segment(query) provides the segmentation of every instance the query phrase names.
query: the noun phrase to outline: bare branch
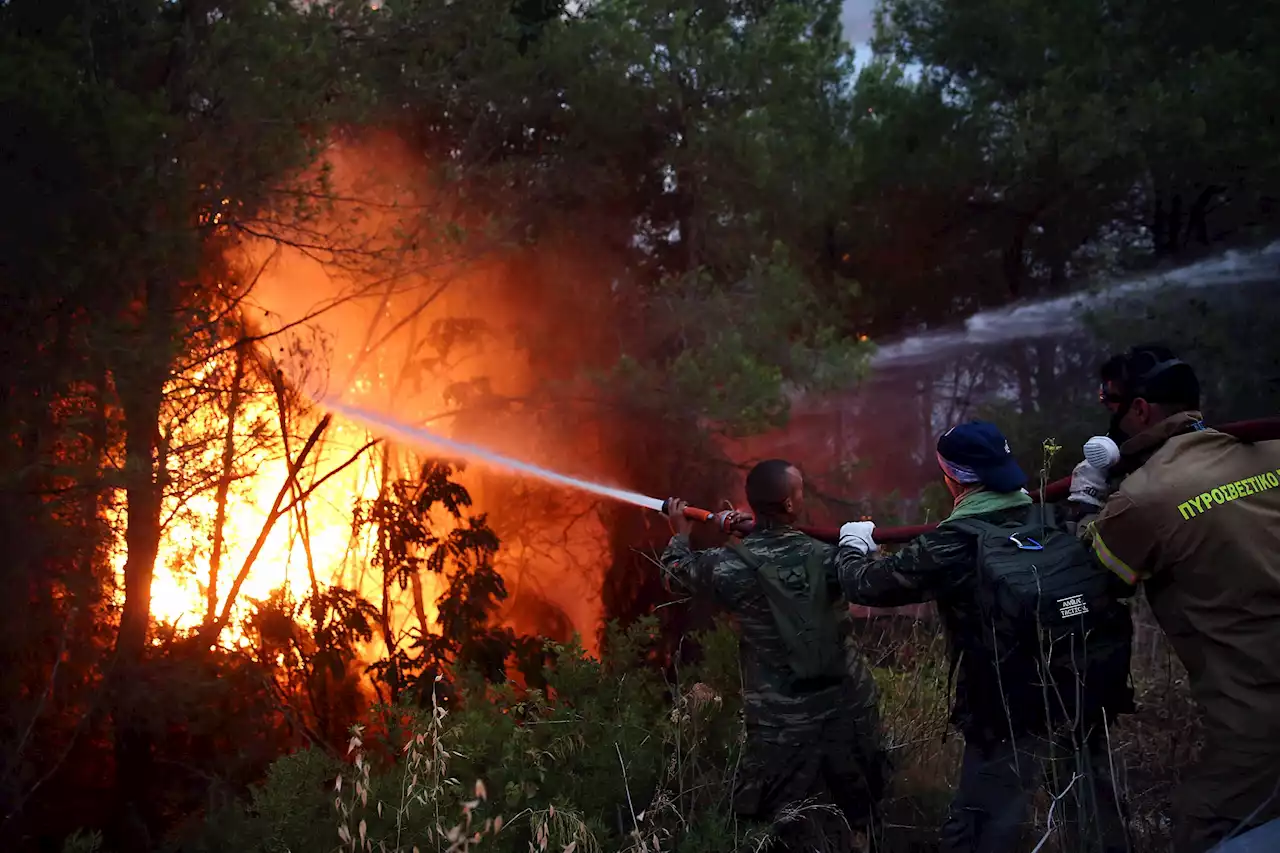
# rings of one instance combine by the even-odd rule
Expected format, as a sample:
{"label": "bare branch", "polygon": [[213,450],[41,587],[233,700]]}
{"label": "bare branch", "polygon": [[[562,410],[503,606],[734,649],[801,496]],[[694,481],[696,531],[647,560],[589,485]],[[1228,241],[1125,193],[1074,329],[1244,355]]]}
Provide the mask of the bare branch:
{"label": "bare branch", "polygon": [[315,427],[301,450],[297,459],[289,465],[288,477],[278,492],[271,510],[260,531],[259,535],[231,587],[221,613],[216,622],[201,631],[201,646],[213,645],[230,620],[231,613],[240,589],[247,578],[275,523],[289,508],[280,508],[286,496],[293,487],[293,482],[302,464],[332,420],[332,416],[326,414]]}

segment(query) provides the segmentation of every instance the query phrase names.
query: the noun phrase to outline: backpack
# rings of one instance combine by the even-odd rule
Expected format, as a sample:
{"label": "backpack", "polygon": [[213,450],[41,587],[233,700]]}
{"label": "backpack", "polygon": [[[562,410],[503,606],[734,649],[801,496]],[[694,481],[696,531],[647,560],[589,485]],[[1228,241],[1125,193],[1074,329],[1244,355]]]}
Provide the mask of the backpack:
{"label": "backpack", "polygon": [[[1095,562],[1086,545],[1060,523],[1050,505],[1031,505],[1025,521],[994,522],[977,517],[948,520],[945,525],[977,536],[977,596],[979,625],[971,636],[958,638],[964,654],[977,654],[999,683],[982,685],[983,690],[1008,697],[1007,706],[1014,716],[1074,720],[1079,713],[1106,707],[1114,713],[1126,712],[1132,695],[1128,687],[1131,623],[1127,608],[1112,593],[1109,573]],[[1033,708],[1018,707],[1029,701]]]}
{"label": "backpack", "polygon": [[782,640],[788,651],[788,665],[793,675],[792,688],[800,690],[816,687],[845,676],[846,671],[840,626],[827,587],[825,561],[822,549],[816,546],[811,547],[802,567],[781,567],[754,554],[741,542],[731,539],[728,545],[757,575]]}

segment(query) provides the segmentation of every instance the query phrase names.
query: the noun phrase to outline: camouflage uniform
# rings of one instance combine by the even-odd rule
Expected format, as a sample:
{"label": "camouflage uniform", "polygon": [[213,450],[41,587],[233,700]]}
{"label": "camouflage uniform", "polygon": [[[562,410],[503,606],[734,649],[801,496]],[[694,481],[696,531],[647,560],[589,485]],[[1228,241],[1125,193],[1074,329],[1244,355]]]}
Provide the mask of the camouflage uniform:
{"label": "camouflage uniform", "polygon": [[[877,691],[866,661],[851,640],[849,615],[839,590],[834,547],[818,542],[792,528],[777,528],[751,533],[742,543],[754,555],[777,566],[780,571],[802,571],[812,548],[826,551],[825,567],[831,601],[838,601],[847,676],[804,685],[793,685],[787,649],[755,572],[729,548],[695,552],[685,536],[674,536],[662,556],[662,565],[674,580],[693,590],[708,592],[735,617],[738,626],[743,680],[746,743],[735,791],[735,810],[743,817],[767,821],[776,820],[788,805],[827,794],[853,827],[872,827],[889,775],[889,764],[881,741]],[[806,832],[829,833],[832,827],[799,829],[800,822],[781,832],[785,839]]]}

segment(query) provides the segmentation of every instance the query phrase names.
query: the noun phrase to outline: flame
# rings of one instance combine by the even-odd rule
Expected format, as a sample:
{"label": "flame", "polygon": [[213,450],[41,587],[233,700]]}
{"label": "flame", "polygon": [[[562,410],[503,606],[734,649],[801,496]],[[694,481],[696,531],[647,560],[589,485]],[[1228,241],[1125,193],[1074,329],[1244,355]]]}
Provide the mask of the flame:
{"label": "flame", "polygon": [[[372,437],[362,428],[336,418],[312,450],[292,488],[287,455],[295,459],[320,414],[314,412],[282,433],[278,394],[266,373],[277,368],[293,393],[314,399],[343,387],[349,401],[438,429],[468,430],[459,436],[544,465],[568,465],[577,474],[609,476],[607,462],[592,424],[544,425],[533,410],[490,416],[471,405],[480,391],[511,401],[526,397],[541,379],[520,339],[536,332],[541,308],[512,299],[511,257],[496,252],[477,258],[435,241],[422,255],[381,267],[371,259],[406,230],[405,211],[424,208],[423,190],[405,179],[423,170],[393,139],[330,150],[328,167],[338,195],[366,200],[330,215],[332,230],[358,249],[359,263],[293,246],[245,244],[238,262],[254,286],[242,303],[246,322],[266,341],[255,354],[235,420],[235,476],[225,500],[224,547],[217,579],[217,613],[225,607],[232,581],[245,565],[283,489],[283,507],[294,503],[299,489],[313,493],[277,520],[249,568],[221,641],[245,644],[239,621],[257,601],[282,588],[300,602],[316,586],[345,585],[379,606],[383,584],[373,562],[371,530],[352,527],[356,502],[376,499],[385,481],[414,472],[417,459],[401,448],[369,447]],[[592,652],[601,615],[599,591],[607,555],[607,534],[590,502],[471,467],[458,477],[503,541],[498,563],[511,595],[501,619],[526,632],[572,627]],[[197,393],[185,402],[182,391],[217,373],[227,389],[237,354],[223,339],[222,353],[173,383],[168,446],[186,449],[170,458],[169,473],[187,488],[171,488],[164,515],[167,520],[152,589],[154,619],[191,629],[206,619],[217,501],[216,475],[202,478],[195,472],[221,472],[228,416],[226,391],[199,406]],[[393,586],[395,628],[402,631],[416,618],[410,595]],[[435,627],[443,579],[423,572],[428,621]],[[433,524],[447,528],[448,518],[435,518]]]}

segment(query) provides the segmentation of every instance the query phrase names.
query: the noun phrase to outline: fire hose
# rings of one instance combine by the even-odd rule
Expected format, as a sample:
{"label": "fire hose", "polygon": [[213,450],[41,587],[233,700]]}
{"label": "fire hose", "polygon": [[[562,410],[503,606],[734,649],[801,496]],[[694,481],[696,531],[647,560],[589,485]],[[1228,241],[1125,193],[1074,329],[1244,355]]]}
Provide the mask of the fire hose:
{"label": "fire hose", "polygon": [[[1247,443],[1280,439],[1280,416],[1226,424],[1215,429]],[[935,529],[936,523],[896,527],[876,528],[873,534],[875,541],[882,544],[903,544]],[[1056,502],[1068,496],[1071,484],[1071,476],[1047,484],[1043,490],[1043,499],[1050,502]],[[722,524],[725,514],[687,506],[683,512],[686,517],[696,521]],[[800,530],[813,538],[835,544],[839,538],[839,528],[809,527],[801,526]],[[1031,491],[1032,499],[1039,500],[1042,496],[1041,490]],[[734,529],[744,533],[749,532],[749,528],[744,525]]]}

